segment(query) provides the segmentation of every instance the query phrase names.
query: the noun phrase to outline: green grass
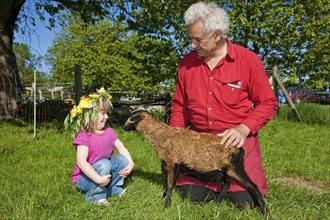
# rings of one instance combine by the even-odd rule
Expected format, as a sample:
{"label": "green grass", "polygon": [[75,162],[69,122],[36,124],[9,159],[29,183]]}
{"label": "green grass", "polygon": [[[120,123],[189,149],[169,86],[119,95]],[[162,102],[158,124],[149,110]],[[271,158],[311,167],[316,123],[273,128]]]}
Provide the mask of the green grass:
{"label": "green grass", "polygon": [[[330,126],[330,105],[322,105],[314,103],[302,103],[304,102],[295,105],[295,106],[302,120],[302,123],[310,125],[325,125]],[[292,121],[295,121],[294,115],[293,115],[291,110],[287,104],[280,107],[280,109],[279,116],[284,119]]]}
{"label": "green grass", "polygon": [[[192,204],[181,199],[176,189],[173,191],[171,207],[164,210],[163,187],[163,178],[161,173],[160,162],[151,145],[139,134],[135,132],[125,132],[120,127],[115,127],[116,133],[129,149],[135,162],[136,166],[132,174],[126,181],[128,191],[122,198],[109,198],[111,205],[106,207],[95,206],[84,201],[84,195],[78,192],[75,187],[69,180],[75,163],[75,151],[71,144],[72,138],[69,132],[59,130],[54,126],[42,126],[38,128],[36,139],[33,138],[33,127],[1,122],[0,127],[0,219],[187,219],[264,219],[257,210],[250,210],[240,211],[225,201],[219,204],[211,203],[200,205]],[[265,200],[273,219],[328,219],[330,215],[329,205],[330,199],[329,185],[330,181],[329,163],[330,147],[329,143],[330,131],[329,126],[315,125],[309,125],[276,118],[266,125],[260,134],[264,166],[269,185],[269,193]],[[321,191],[316,193],[290,184],[276,182],[275,178],[300,177],[308,180],[311,185],[320,186]]]}

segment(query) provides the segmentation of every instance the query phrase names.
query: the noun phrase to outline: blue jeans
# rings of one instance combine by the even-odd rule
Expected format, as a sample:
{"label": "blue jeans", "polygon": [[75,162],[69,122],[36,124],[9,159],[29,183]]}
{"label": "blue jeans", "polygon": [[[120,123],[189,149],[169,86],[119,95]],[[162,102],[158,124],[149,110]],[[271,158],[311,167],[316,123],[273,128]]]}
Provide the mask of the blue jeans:
{"label": "blue jeans", "polygon": [[108,185],[104,186],[99,185],[94,182],[85,175],[83,173],[82,175],[76,184],[76,187],[81,191],[85,193],[85,200],[88,202],[92,202],[94,203],[102,199],[106,199],[107,196],[117,196],[123,193],[124,189],[121,187],[124,183],[124,177],[119,176],[119,172],[125,168],[128,164],[128,160],[124,156],[119,154],[110,159],[111,160],[106,159],[102,159],[92,164],[92,166],[100,176],[104,176],[111,173],[111,180]]}

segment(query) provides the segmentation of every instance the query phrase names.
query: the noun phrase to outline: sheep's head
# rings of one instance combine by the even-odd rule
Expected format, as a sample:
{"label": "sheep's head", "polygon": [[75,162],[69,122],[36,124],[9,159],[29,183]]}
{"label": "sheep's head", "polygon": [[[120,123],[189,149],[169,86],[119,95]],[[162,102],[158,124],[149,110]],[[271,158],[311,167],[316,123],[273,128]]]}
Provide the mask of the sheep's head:
{"label": "sheep's head", "polygon": [[132,130],[136,130],[137,124],[138,126],[139,122],[145,118],[145,114],[149,114],[148,112],[143,110],[140,110],[132,113],[124,124],[123,126],[124,130],[128,131]]}

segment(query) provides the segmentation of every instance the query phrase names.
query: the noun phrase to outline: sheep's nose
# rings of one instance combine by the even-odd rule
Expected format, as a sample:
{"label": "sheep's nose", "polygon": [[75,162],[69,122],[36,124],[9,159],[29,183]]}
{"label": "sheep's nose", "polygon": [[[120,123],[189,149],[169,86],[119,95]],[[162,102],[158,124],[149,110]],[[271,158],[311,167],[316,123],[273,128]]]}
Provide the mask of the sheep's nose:
{"label": "sheep's nose", "polygon": [[128,131],[130,126],[130,124],[126,121],[123,126],[123,129],[126,131]]}

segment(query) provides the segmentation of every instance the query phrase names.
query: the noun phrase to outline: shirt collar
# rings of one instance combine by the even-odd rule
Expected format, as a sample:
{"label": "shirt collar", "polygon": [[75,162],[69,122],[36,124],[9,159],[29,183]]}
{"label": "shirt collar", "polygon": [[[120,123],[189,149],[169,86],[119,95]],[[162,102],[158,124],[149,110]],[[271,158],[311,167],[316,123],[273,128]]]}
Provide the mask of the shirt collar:
{"label": "shirt collar", "polygon": [[233,46],[233,44],[227,37],[226,41],[227,45],[227,56],[229,56],[229,58],[234,60],[236,57],[236,53]]}

